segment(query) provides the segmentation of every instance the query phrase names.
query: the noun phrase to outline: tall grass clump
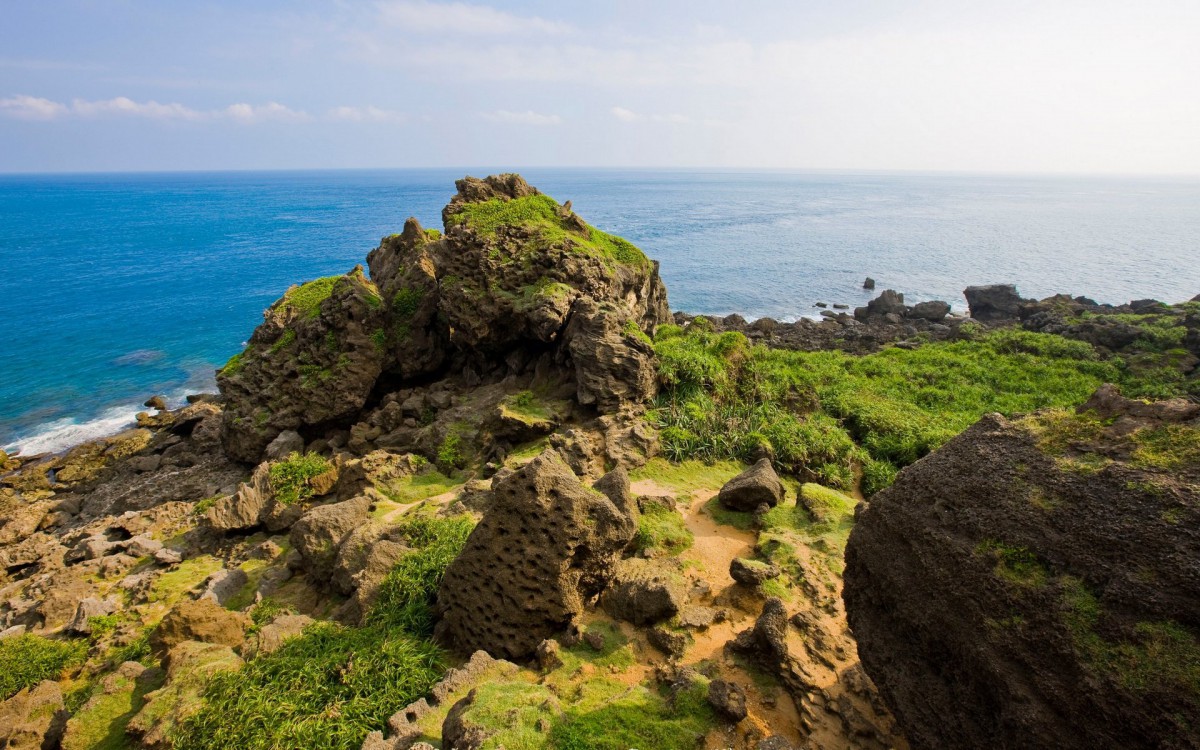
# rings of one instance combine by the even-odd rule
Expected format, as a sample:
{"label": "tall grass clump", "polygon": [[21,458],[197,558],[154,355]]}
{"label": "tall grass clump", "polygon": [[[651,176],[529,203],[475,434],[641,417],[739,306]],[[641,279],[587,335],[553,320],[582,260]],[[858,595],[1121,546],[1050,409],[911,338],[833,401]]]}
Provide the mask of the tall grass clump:
{"label": "tall grass clump", "polygon": [[310,498],[313,494],[312,479],[331,470],[333,465],[320,454],[310,452],[306,454],[293,453],[286,459],[271,466],[269,470],[269,480],[277,500],[286,505]]}
{"label": "tall grass clump", "polygon": [[174,739],[175,750],[276,750],[280,748],[318,748],[334,750],[358,750],[368,732],[383,729],[389,715],[427,692],[444,673],[443,652],[427,639],[431,625],[430,608],[446,567],[461,550],[474,522],[467,516],[448,518],[416,518],[400,528],[412,550],[400,559],[386,578],[365,626],[354,628],[327,622],[316,623],[272,653],[251,660],[240,671],[216,674],[203,690],[204,705],[185,723]]}
{"label": "tall grass clump", "polygon": [[24,634],[0,640],[0,701],[5,700],[25,688],[33,686],[46,679],[56,680],[64,672],[81,664],[86,657],[88,646],[87,640],[53,640],[34,634]]}

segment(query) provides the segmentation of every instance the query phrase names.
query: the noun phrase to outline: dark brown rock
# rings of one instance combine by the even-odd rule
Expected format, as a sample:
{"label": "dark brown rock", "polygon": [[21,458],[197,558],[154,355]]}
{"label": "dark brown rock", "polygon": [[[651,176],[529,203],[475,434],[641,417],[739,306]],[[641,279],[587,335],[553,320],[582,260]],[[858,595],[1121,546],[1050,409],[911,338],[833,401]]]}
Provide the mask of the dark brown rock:
{"label": "dark brown rock", "polygon": [[773,507],[783,501],[785,490],[769,459],[763,457],[750,468],[733,478],[722,487],[718,497],[723,506],[732,510],[748,512],[754,511],[759,505],[764,504]]}
{"label": "dark brown rock", "polygon": [[1015,321],[1019,318],[1021,305],[1024,301],[1019,295],[1015,286],[1010,284],[993,284],[995,285],[969,286],[963,291],[968,304],[971,317],[978,321],[990,323],[1008,321]]}
{"label": "dark brown rock", "polygon": [[715,679],[710,682],[707,695],[708,702],[722,716],[734,722],[738,722],[747,717],[746,694],[742,688],[736,684],[722,679]]}
{"label": "dark brown rock", "polygon": [[621,561],[616,565],[611,582],[601,598],[601,605],[612,617],[639,625],[645,625],[668,619],[676,615],[687,601],[687,587],[677,566],[665,561],[634,558]]}
{"label": "dark brown rock", "polygon": [[1168,471],[1139,458],[1138,435],[1173,434],[1185,444],[1197,445],[1197,423],[1175,422],[1187,411],[1128,402],[1107,389],[1088,402],[1097,413],[1117,415],[1111,425],[1066,415],[1037,415],[1013,422],[991,414],[932,454],[906,469],[893,486],[875,495],[859,514],[847,548],[844,599],[864,667],[916,747],[1145,748],[1200,748],[1200,733],[1188,717],[1200,716],[1200,687],[1177,668],[1200,655],[1200,494],[1200,465],[1195,453],[1176,453]]}
{"label": "dark brown rock", "polygon": [[783,572],[778,566],[760,561],[743,558],[734,558],[731,562],[729,571],[730,575],[736,582],[750,586],[756,586],[766,581],[780,576]]}
{"label": "dark brown rock", "polygon": [[437,608],[441,618],[435,635],[446,644],[463,651],[482,649],[493,655],[519,659],[533,654],[539,643],[564,629],[583,609],[584,601],[600,592],[612,576],[618,556],[636,534],[636,520],[601,492],[585,487],[556,453],[548,450],[494,485],[492,504],[470,536],[462,553],[448,568],[439,590]]}

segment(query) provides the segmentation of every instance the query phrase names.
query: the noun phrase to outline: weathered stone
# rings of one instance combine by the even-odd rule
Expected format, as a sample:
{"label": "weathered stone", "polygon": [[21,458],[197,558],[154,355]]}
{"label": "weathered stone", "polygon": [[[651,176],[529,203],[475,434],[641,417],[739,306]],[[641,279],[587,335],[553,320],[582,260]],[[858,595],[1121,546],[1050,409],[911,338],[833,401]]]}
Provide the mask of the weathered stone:
{"label": "weathered stone", "polygon": [[721,504],[728,509],[749,512],[763,504],[774,507],[784,500],[785,490],[769,459],[763,457],[750,468],[733,478],[722,487],[718,496]]}
{"label": "weathered stone", "polygon": [[683,657],[692,639],[687,632],[668,628],[664,626],[657,626],[647,630],[647,640],[651,645],[674,659],[678,659]]}
{"label": "weathered stone", "polygon": [[981,286],[969,286],[964,291],[971,317],[982,322],[993,322],[1014,321],[1019,318],[1020,306],[1024,300],[1020,297],[1015,286],[1007,283]]}
{"label": "weathered stone", "polygon": [[734,558],[731,562],[729,572],[731,577],[737,582],[749,586],[756,586],[768,580],[779,577],[782,573],[781,569],[773,564],[745,558]]}
{"label": "weathered stone", "polygon": [[64,731],[68,716],[60,686],[53,681],[45,680],[33,687],[24,689],[0,703],[0,748],[8,748],[12,750],[38,750],[58,747]]}
{"label": "weathered stone", "polygon": [[734,722],[739,722],[748,715],[745,692],[741,687],[734,683],[721,679],[715,679],[710,682],[707,695],[708,702],[721,715]]}
{"label": "weathered stone", "polygon": [[93,597],[89,597],[80,601],[72,619],[66,628],[68,632],[83,635],[89,635],[93,629],[91,618],[109,615],[116,611],[116,604],[110,600]]}
{"label": "weathered stone", "polygon": [[274,496],[269,477],[270,463],[265,462],[256,467],[248,481],[240,485],[237,491],[232,495],[218,499],[206,512],[206,517],[210,525],[218,531],[236,531],[249,529],[259,525],[263,514]]}
{"label": "weathered stone", "polygon": [[601,597],[601,604],[605,611],[616,619],[624,620],[637,625],[644,625],[668,619],[678,613],[687,600],[687,588],[677,566],[666,561],[631,558],[620,562],[615,569],[612,582]]}
{"label": "weathered stone", "polygon": [[612,576],[615,562],[636,533],[636,520],[600,492],[583,486],[557,454],[549,449],[494,486],[494,502],[470,536],[462,553],[448,568],[439,590],[437,608],[441,616],[435,633],[445,643],[461,650],[481,650],[508,658],[526,658],[542,641],[558,632],[582,612],[584,601],[599,592]]}
{"label": "weathered stone", "polygon": [[934,300],[922,302],[915,304],[908,312],[908,317],[913,318],[918,318],[934,322],[940,322],[949,314],[951,307],[946,302]]}
{"label": "weathered stone", "polygon": [[211,599],[197,600],[185,600],[169,611],[151,635],[150,644],[156,653],[165,654],[178,644],[190,640],[236,647],[242,645],[245,630],[249,624],[248,617],[225,609]]}
{"label": "weathered stone", "polygon": [[[1200,461],[1183,453],[1165,470],[1141,459],[1135,437],[1168,427],[1182,444],[1197,440],[1199,424],[1187,420],[1190,404],[1157,406],[1125,401],[1108,388],[1088,402],[1098,414],[1110,415],[1060,445],[1045,436],[1073,429],[1070,415],[1035,415],[1014,422],[992,414],[911,467],[860,511],[847,548],[844,599],[864,667],[915,746],[937,749],[988,745],[1078,749],[1100,747],[1194,747],[1198,735],[1177,717],[1200,715],[1200,695],[1194,685],[1165,676],[1177,664],[1200,653],[1200,536]],[[1152,689],[1138,688],[1133,674],[1154,674]]]}
{"label": "weathered stone", "polygon": [[305,444],[303,437],[293,430],[284,430],[269,443],[265,451],[265,457],[269,460],[277,460],[286,459],[291,453],[303,453]]}
{"label": "weathered stone", "polygon": [[333,573],[340,546],[347,535],[367,520],[372,500],[369,496],[364,495],[339,503],[318,506],[306,512],[292,527],[289,537],[290,542],[303,558],[305,567],[311,577],[318,581],[328,581]]}

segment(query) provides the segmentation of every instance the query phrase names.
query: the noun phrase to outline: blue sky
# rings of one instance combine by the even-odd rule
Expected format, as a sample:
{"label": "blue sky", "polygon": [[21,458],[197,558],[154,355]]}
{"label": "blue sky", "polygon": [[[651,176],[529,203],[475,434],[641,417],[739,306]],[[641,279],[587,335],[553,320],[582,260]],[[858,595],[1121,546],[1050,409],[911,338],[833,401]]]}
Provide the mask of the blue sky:
{"label": "blue sky", "polygon": [[428,0],[233,2],[5,0],[0,28],[0,171],[55,171],[462,166],[608,166],[1200,174],[1200,3],[1193,0],[1100,0],[865,2],[676,1],[451,3]]}

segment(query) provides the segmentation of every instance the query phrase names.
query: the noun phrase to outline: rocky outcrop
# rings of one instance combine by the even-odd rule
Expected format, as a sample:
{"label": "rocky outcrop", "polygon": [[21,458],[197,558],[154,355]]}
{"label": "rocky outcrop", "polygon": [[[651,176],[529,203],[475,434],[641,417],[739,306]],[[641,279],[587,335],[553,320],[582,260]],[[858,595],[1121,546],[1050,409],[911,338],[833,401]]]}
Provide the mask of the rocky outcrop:
{"label": "rocky outcrop", "polygon": [[150,644],[156,653],[164,655],[177,645],[185,641],[193,641],[237,647],[242,644],[249,621],[245,615],[227,610],[212,599],[184,600],[167,613],[151,635]]}
{"label": "rocky outcrop", "polygon": [[721,488],[718,498],[721,504],[728,509],[747,512],[756,510],[761,504],[773,507],[783,501],[785,490],[769,459],[763,457],[751,467],[729,481]]}
{"label": "rocky outcrop", "polygon": [[612,580],[601,599],[601,605],[612,617],[638,625],[648,625],[668,619],[676,615],[683,607],[687,600],[687,588],[685,580],[676,566],[664,561],[633,558],[621,561],[614,567]]}
{"label": "rocky outcrop", "polygon": [[300,554],[304,568],[315,581],[327,582],[333,574],[340,549],[344,540],[367,520],[372,501],[371,497],[364,495],[343,502],[318,506],[306,512],[291,528],[289,539],[294,549]]}
{"label": "rocky outcrop", "polygon": [[[370,281],[360,270],[293,288],[268,310],[245,350],[222,369],[217,380],[228,406],[223,438],[230,455],[245,462],[259,462],[265,448],[287,430],[308,438],[355,423],[372,393],[390,394],[411,384],[460,374],[467,387],[524,375],[546,383],[572,383],[577,403],[603,414],[638,408],[655,394],[656,378],[648,334],[671,317],[657,266],[630,243],[599,231],[513,174],[482,179],[458,180],[458,192],[443,212],[445,233],[423,229],[415,219],[408,220],[402,233],[384,238],[368,258]],[[368,427],[358,432],[362,448],[386,447],[372,442],[384,434]],[[406,417],[418,424],[438,404],[425,404]]]}
{"label": "rocky outcrop", "polygon": [[1020,307],[1024,301],[1019,295],[1015,286],[1010,284],[992,284],[994,285],[968,286],[963,293],[967,301],[971,317],[979,322],[991,323],[1018,320]]}
{"label": "rocky outcrop", "polygon": [[0,748],[9,748],[13,750],[36,750],[58,747],[64,731],[68,716],[64,706],[64,699],[59,683],[46,680],[23,690],[0,703]]}
{"label": "rocky outcrop", "polygon": [[1047,412],[1012,421],[990,414],[939,450],[903,471],[893,486],[877,494],[859,515],[846,552],[845,602],[863,664],[916,747],[937,748],[987,746],[1045,748],[1200,748],[1200,734],[1191,718],[1200,715],[1200,688],[1196,668],[1200,653],[1200,431],[1195,404],[1179,401],[1153,405],[1124,399],[1107,386],[1077,413]]}
{"label": "rocky outcrop", "polygon": [[616,562],[637,531],[633,510],[620,507],[604,493],[584,486],[555,452],[548,450],[494,485],[492,504],[470,536],[462,553],[447,569],[438,593],[437,607],[440,617],[435,636],[461,652],[481,649],[497,657],[520,659],[530,656],[542,641],[560,632],[582,612],[585,601],[601,591],[612,576]]}
{"label": "rocky outcrop", "polygon": [[383,368],[386,351],[377,344],[385,324],[385,309],[377,287],[357,268],[343,276],[320,279],[292,288],[264,313],[264,322],[254,332],[245,351],[233,358],[216,376],[226,407],[222,436],[226,451],[234,458],[251,464],[261,459],[267,446],[282,432],[347,421],[361,411]]}

